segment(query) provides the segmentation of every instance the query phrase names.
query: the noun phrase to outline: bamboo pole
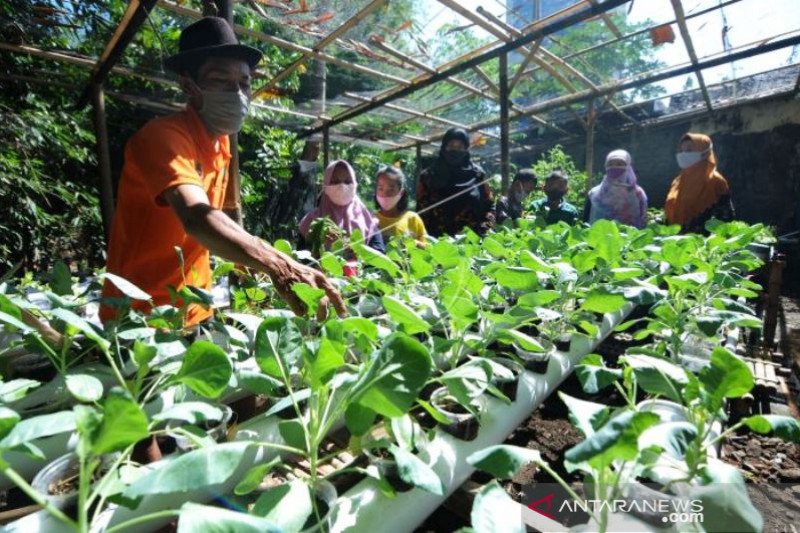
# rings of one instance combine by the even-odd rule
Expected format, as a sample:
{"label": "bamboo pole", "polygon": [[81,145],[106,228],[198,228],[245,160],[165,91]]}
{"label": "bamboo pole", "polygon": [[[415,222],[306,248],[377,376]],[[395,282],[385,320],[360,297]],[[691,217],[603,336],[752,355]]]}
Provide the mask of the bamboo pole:
{"label": "bamboo pole", "polygon": [[93,112],[93,120],[95,132],[99,177],[99,191],[101,212],[105,238],[107,243],[109,242],[114,212],[114,200],[108,136],[103,88],[101,84],[96,84],[92,86],[91,97]]}
{"label": "bamboo pole", "polygon": [[82,109],[88,104],[96,90],[96,85],[102,85],[108,74],[112,69],[147,18],[149,11],[153,9],[156,0],[131,0],[128,5],[118,25],[94,66],[91,76],[78,101],[78,108]]}
{"label": "bamboo pole", "polygon": [[329,164],[330,160],[330,133],[328,127],[324,127],[322,131],[323,137],[323,168],[327,168]]}
{"label": "bamboo pole", "polygon": [[301,55],[302,56],[278,73],[255,93],[256,98],[274,87],[293,72],[316,54],[321,53],[328,45],[336,40],[380,7],[384,5],[389,0],[373,0],[342,24],[320,40],[314,47]]}
{"label": "bamboo pole", "polygon": [[[572,94],[554,98],[544,102],[537,103],[522,109],[518,116],[522,117],[531,114],[538,114],[586,101],[590,99],[639,87],[694,72],[695,67],[690,64],[665,68],[599,86],[596,93],[588,89]],[[701,61],[698,65],[700,69],[708,69],[734,61],[754,57],[777,50],[800,44],[800,34],[764,44],[760,41],[743,45],[738,52],[721,54],[716,57]],[[470,130],[495,126],[500,122],[496,119],[490,119],[475,123],[470,126]],[[440,136],[434,135],[425,139],[428,143],[436,141]],[[796,29],[784,35],[796,33]],[[406,149],[411,145],[401,147]]]}
{"label": "bamboo pole", "polygon": [[586,125],[586,164],[585,166],[589,181],[591,184],[593,177],[594,150],[595,138],[596,112],[594,98],[588,102]]}
{"label": "bamboo pole", "polygon": [[710,113],[714,110],[705,81],[702,72],[698,67],[698,57],[695,50],[688,27],[686,23],[684,11],[680,0],[670,0],[676,16],[677,23],[680,31],[688,54],[692,63],[695,68],[695,73],[707,107]]}
{"label": "bamboo pole", "polygon": [[[399,85],[406,86],[412,84],[408,80],[388,74],[354,63],[343,60],[323,52],[315,52],[311,49],[274,36],[239,25],[233,25],[236,34],[247,36],[263,43],[270,44],[289,51],[302,54],[311,54],[317,59],[385,81],[392,82]],[[167,0],[159,0],[158,5],[176,14],[198,20],[203,15],[200,11],[182,6]]]}
{"label": "bamboo pole", "polygon": [[509,137],[509,94],[508,71],[508,54],[504,54],[499,57],[499,72],[500,126],[501,162],[500,168],[501,170],[501,185],[503,193],[508,190],[510,178],[509,174],[510,168]]}
{"label": "bamboo pole", "polygon": [[[407,114],[436,123],[452,127],[463,128],[469,127],[468,125],[439,117],[394,104],[387,104],[383,107],[396,111]],[[371,101],[370,98],[354,93],[345,92],[344,96],[358,101],[367,102]],[[482,134],[495,139],[499,138],[497,135],[489,132],[481,132]]]}

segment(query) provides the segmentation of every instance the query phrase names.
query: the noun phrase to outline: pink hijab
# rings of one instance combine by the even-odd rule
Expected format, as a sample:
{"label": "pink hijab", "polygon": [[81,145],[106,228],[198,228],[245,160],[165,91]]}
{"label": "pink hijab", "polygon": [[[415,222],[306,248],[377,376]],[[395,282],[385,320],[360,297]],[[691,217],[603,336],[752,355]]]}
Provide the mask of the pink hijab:
{"label": "pink hijab", "polygon": [[606,157],[606,165],[613,160],[621,160],[627,163],[624,174],[611,176],[608,170],[601,184],[590,190],[589,195],[591,206],[589,222],[593,223],[598,220],[603,219],[615,220],[621,223],[641,228],[646,224],[647,196],[638,184],[637,178],[633,168],[631,155],[626,150],[614,150]]}
{"label": "pink hijab", "polygon": [[345,167],[357,187],[357,179],[353,168],[346,160],[337,160],[330,163],[326,168],[324,173],[323,190],[319,206],[305,215],[298,226],[303,237],[307,236],[311,223],[319,217],[328,217],[338,226],[350,234],[357,229],[361,230],[366,241],[369,241],[377,229],[378,223],[356,193],[351,203],[345,206],[336,205],[327,195],[324,187],[331,184],[335,168],[340,165]]}

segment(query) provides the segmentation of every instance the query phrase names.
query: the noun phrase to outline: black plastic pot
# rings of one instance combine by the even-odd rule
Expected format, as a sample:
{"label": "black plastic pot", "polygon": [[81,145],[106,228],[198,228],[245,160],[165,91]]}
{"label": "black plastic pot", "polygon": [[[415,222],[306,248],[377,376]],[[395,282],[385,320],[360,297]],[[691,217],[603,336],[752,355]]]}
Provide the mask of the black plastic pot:
{"label": "black plastic pot", "polygon": [[516,398],[519,382],[519,377],[522,372],[524,372],[524,367],[519,363],[511,359],[505,358],[495,358],[494,362],[507,368],[513,373],[513,378],[501,377],[497,377],[493,378],[492,383],[506,396],[513,402]]}

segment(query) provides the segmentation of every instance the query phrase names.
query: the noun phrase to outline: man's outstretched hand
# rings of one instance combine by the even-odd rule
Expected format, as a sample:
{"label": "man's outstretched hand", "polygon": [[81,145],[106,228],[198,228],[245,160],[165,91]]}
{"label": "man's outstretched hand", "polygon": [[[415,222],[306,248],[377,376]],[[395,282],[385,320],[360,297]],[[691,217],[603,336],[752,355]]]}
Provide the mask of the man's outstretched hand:
{"label": "man's outstretched hand", "polygon": [[324,320],[327,316],[328,305],[333,305],[339,317],[344,317],[347,313],[344,302],[340,294],[322,272],[301,264],[289,258],[284,256],[283,260],[279,261],[267,272],[280,296],[290,307],[295,314],[303,317],[307,312],[306,306],[299,298],[292,289],[293,285],[297,283],[305,283],[315,288],[323,289],[326,294],[321,300],[317,312],[317,320]]}

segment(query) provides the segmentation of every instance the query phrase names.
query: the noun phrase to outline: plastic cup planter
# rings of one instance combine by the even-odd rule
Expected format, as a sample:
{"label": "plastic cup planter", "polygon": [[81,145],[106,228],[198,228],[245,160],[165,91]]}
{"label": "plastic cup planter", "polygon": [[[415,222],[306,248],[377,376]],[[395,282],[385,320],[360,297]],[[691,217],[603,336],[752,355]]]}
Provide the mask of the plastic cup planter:
{"label": "plastic cup planter", "polygon": [[507,397],[513,402],[516,398],[519,381],[519,376],[525,371],[525,367],[521,364],[509,358],[499,357],[489,361],[495,364],[494,366],[492,383]]}
{"label": "plastic cup planter", "polygon": [[401,479],[397,464],[392,455],[386,448],[363,449],[364,454],[368,459],[370,464],[374,465],[381,477],[398,493],[406,492],[414,488],[414,486]]}
{"label": "plastic cup planter", "polygon": [[[480,423],[476,416],[465,407],[458,402],[458,400],[451,395],[446,387],[439,387],[431,393],[430,402],[448,421],[447,425],[440,422],[439,427],[445,432],[459,439],[467,441],[474,440],[478,433]],[[480,411],[482,406],[482,397],[474,400],[472,406],[474,410]]]}
{"label": "plastic cup planter", "polygon": [[543,346],[543,351],[539,352],[528,351],[523,349],[516,343],[513,344],[513,348],[520,359],[525,369],[537,374],[544,374],[547,372],[551,356],[556,349],[553,343],[542,338],[539,343]]}
{"label": "plastic cup planter", "polygon": [[[36,491],[44,496],[50,504],[61,510],[67,510],[77,504],[78,496],[78,479],[80,468],[78,457],[75,453],[67,453],[48,464],[33,478],[31,485]],[[106,473],[117,459],[119,454],[109,454],[102,457],[101,465],[97,472],[101,475]]]}

